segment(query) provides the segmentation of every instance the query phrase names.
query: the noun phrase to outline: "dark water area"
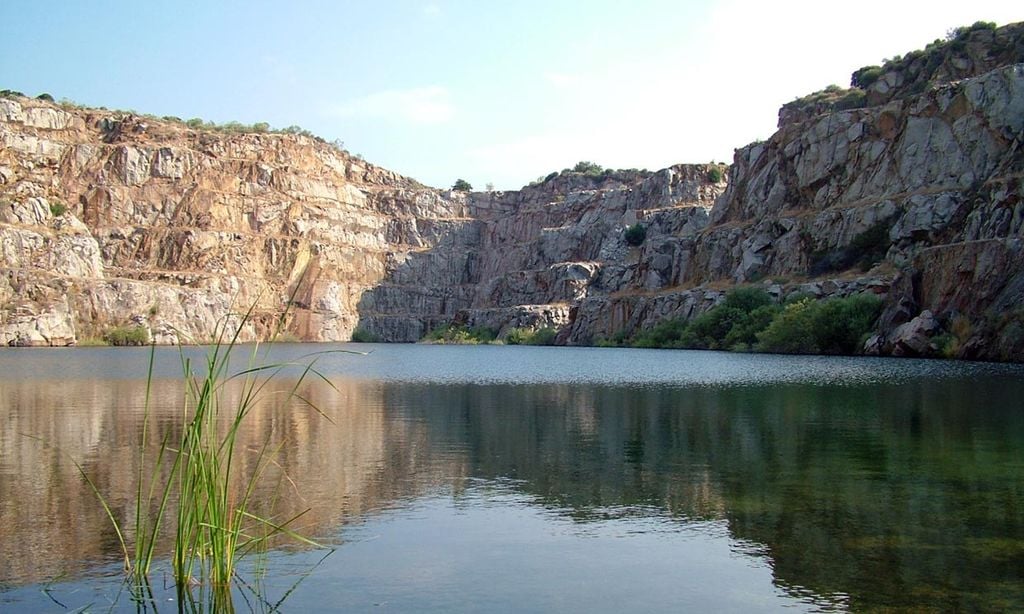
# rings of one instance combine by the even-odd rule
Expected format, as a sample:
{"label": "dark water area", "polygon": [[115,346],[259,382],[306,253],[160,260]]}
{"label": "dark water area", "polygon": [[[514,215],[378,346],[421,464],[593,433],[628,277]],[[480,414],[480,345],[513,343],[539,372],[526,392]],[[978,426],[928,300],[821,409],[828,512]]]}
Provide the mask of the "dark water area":
{"label": "dark water area", "polygon": [[[248,567],[232,596],[237,611],[377,610],[408,611],[858,611],[874,609],[1020,611],[1024,604],[1024,367],[1004,365],[887,359],[799,357],[624,349],[373,345],[277,345],[268,360],[297,360],[311,350],[372,350],[368,355],[322,353],[315,364],[327,381],[305,380],[300,389],[329,419],[284,398],[298,369],[285,370],[247,426],[242,443],[270,439],[283,444],[258,499],[283,518],[309,509],[296,528],[334,550],[282,544],[267,556],[265,576]],[[0,350],[0,599],[0,611],[137,610],[118,568],[116,539],[101,507],[70,459],[80,461],[120,518],[132,516],[149,349]],[[158,431],[180,425],[182,359],[177,348],[157,349],[151,402]],[[148,607],[164,612],[182,609],[165,571],[159,571]],[[245,367],[244,347],[235,368]]]}

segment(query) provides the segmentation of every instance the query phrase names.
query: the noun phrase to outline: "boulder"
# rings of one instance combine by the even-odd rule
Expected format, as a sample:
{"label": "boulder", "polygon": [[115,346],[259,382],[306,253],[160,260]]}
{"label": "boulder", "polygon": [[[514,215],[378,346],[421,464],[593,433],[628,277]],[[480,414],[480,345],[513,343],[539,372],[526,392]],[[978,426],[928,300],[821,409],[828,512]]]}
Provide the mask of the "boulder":
{"label": "boulder", "polygon": [[889,353],[895,356],[905,356],[909,357],[928,356],[936,351],[931,339],[942,329],[939,323],[930,310],[924,310],[910,321],[897,327],[889,337],[888,344],[890,348]]}

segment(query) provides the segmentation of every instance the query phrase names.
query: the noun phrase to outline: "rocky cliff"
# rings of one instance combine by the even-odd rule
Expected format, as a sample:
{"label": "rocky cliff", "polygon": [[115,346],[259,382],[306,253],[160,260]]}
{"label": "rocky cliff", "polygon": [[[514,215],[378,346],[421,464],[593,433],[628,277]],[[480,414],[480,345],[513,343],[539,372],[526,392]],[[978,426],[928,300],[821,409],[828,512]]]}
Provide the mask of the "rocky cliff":
{"label": "rocky cliff", "polygon": [[295,299],[286,330],[306,340],[347,340],[358,321],[357,305],[363,294],[383,281],[399,261],[421,252],[474,224],[468,217],[464,197],[432,190],[308,137],[276,134],[227,134],[121,113],[58,107],[40,100],[0,99],[0,205],[0,343],[18,345],[63,345],[82,337],[97,336],[110,327],[132,323],[147,327],[159,343],[208,341],[217,327],[238,322],[238,312],[257,306],[241,338],[266,338],[290,298]]}
{"label": "rocky cliff", "polygon": [[[822,297],[872,292],[886,298],[885,311],[868,352],[905,355],[934,353],[939,335],[959,357],[1016,360],[1024,356],[1024,263],[1021,253],[1024,219],[1019,186],[1024,163],[1024,26],[964,30],[954,39],[879,67],[869,85],[863,68],[853,104],[788,104],[780,113],[780,128],[769,140],[739,149],[726,177],[716,165],[680,165],[657,171],[562,172],[518,191],[465,194],[428,188],[309,137],[261,133],[239,134],[191,129],[185,124],[107,111],[72,108],[20,97],[0,99],[0,344],[62,346],[130,322],[145,327],[159,343],[206,341],[218,326],[238,321],[238,310],[257,305],[242,338],[266,338],[290,300],[285,332],[307,341],[348,340],[355,329],[385,341],[415,341],[435,326],[453,322],[496,329],[556,327],[560,344],[585,344],[633,334],[666,318],[689,318],[714,306],[733,285],[757,283],[780,299],[799,292]],[[642,241],[627,241],[626,229],[637,224],[647,231]]]}

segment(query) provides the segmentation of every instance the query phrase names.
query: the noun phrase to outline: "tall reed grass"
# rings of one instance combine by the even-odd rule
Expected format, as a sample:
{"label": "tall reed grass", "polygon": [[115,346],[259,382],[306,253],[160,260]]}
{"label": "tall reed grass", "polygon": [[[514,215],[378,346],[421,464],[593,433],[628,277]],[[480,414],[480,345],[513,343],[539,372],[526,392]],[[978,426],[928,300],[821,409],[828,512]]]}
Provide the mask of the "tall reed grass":
{"label": "tall reed grass", "polygon": [[[327,420],[331,419],[300,393],[300,386],[312,377],[334,387],[314,366],[322,352],[308,354],[299,362],[263,363],[259,344],[255,344],[244,367],[233,372],[230,362],[239,348],[239,333],[252,316],[252,307],[234,327],[226,320],[219,324],[205,357],[198,366],[181,350],[180,356],[185,384],[180,421],[180,432],[175,436],[170,430],[163,434],[151,466],[147,464],[147,443],[151,436],[151,393],[155,348],[150,353],[142,432],[139,445],[140,463],[136,478],[133,547],[129,548],[126,533],[104,496],[79,463],[74,463],[102,505],[113,526],[123,555],[126,572],[141,585],[147,584],[160,543],[162,525],[171,519],[175,522],[171,552],[172,574],[180,589],[194,584],[227,587],[235,576],[237,562],[249,553],[265,551],[270,538],[282,535],[312,546],[320,545],[288,528],[305,512],[289,518],[278,519],[253,513],[254,493],[266,468],[273,463],[281,444],[273,445],[269,433],[257,450],[243,450],[238,438],[245,422],[268,392],[267,384],[281,377],[284,370],[299,368],[300,373],[286,394],[286,402],[298,401]],[[226,402],[226,386],[240,389],[234,402]],[[255,461],[247,467],[238,458],[241,453],[254,455]]]}

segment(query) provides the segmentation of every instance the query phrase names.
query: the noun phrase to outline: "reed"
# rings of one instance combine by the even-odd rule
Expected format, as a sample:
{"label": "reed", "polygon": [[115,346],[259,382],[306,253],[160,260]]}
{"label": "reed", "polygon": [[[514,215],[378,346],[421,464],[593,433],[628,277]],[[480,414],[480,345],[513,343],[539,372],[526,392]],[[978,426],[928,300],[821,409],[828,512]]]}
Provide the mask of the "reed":
{"label": "reed", "polygon": [[[337,352],[356,353],[349,350],[309,353],[298,362],[263,363],[260,359],[259,344],[254,345],[245,367],[235,372],[231,367],[232,357],[238,349],[240,331],[252,316],[252,307],[235,327],[227,320],[219,324],[211,346],[195,374],[192,360],[180,351],[185,384],[180,421],[180,434],[172,440],[172,432],[164,433],[148,474],[146,457],[151,425],[151,389],[156,348],[151,349],[141,438],[139,446],[140,461],[135,492],[134,545],[129,550],[125,533],[105,498],[78,462],[74,463],[99,500],[113,526],[124,557],[126,572],[139,584],[147,583],[158,547],[163,523],[173,518],[175,523],[171,559],[172,574],[178,587],[187,591],[192,584],[226,587],[232,582],[238,561],[248,553],[265,551],[269,539],[282,534],[308,545],[320,545],[292,530],[288,527],[305,512],[282,520],[253,513],[254,494],[266,468],[273,462],[280,445],[273,446],[269,434],[256,450],[242,450],[238,437],[245,422],[267,393],[267,386],[286,370],[301,367],[301,373],[287,392],[285,402],[298,401],[328,420],[327,416],[300,393],[300,385],[314,377],[334,387],[314,366],[321,354]],[[242,453],[254,454],[255,461],[246,466],[238,457]],[[228,385],[237,390],[237,401],[226,402]]]}

